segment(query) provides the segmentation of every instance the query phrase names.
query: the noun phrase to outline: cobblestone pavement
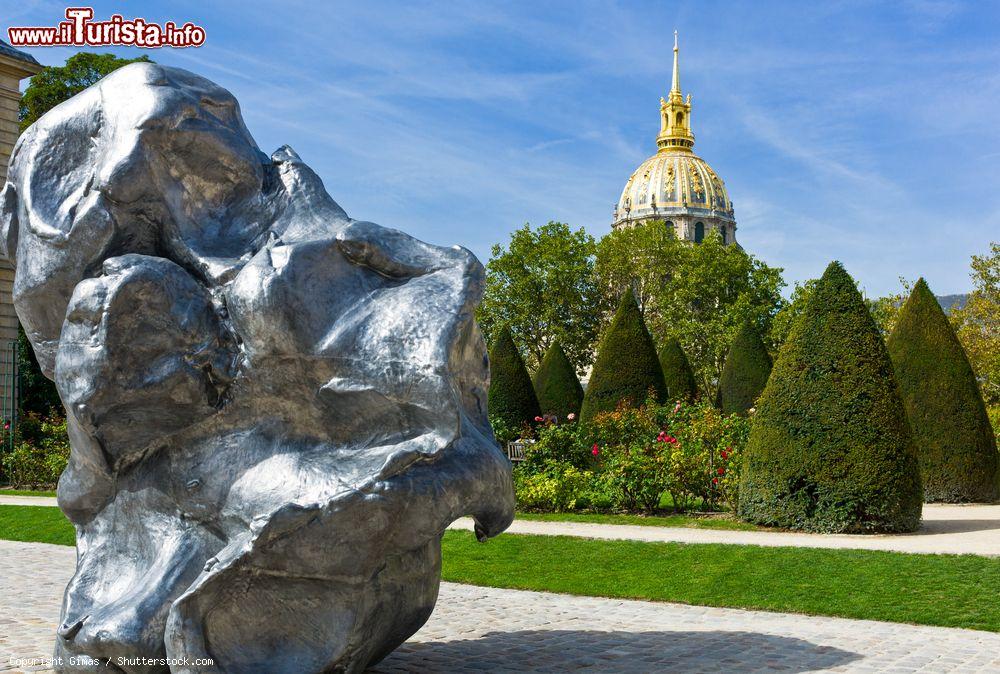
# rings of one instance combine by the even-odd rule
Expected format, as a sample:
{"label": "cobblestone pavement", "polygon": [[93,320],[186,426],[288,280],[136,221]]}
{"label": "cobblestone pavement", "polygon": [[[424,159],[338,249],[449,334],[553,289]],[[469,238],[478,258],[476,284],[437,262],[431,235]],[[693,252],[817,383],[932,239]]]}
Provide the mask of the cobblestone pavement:
{"label": "cobblestone pavement", "polygon": [[[376,672],[574,671],[580,669],[598,672],[799,672],[826,671],[861,672],[1000,672],[1000,634],[964,630],[645,602],[575,597],[543,593],[484,588],[444,583],[436,609],[426,627],[375,668]],[[44,665],[22,667],[16,659],[40,662],[51,653],[62,590],[71,573],[76,555],[70,547],[0,541],[0,671],[45,671]]]}
{"label": "cobblestone pavement", "polygon": [[[863,549],[932,554],[946,553],[1000,556],[1000,505],[953,505],[925,504],[923,510],[924,521],[920,530],[913,534],[879,536],[812,534],[776,531],[735,531],[671,527],[614,525],[568,522],[549,522],[518,520],[509,528],[510,533],[577,536],[604,539],[624,539],[657,542],[710,543],[849,549]],[[0,505],[37,505],[56,506],[55,499],[42,497],[16,497],[0,495]],[[461,519],[452,528],[472,530],[473,526],[471,519]]]}

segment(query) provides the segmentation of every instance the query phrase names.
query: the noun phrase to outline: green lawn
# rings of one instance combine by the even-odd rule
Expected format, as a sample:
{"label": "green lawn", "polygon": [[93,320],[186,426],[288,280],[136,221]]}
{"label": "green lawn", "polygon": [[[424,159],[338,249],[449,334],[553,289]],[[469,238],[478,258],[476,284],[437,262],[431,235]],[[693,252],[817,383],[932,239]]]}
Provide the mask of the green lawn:
{"label": "green lawn", "polygon": [[663,516],[650,516],[623,514],[580,513],[575,512],[561,513],[526,513],[518,512],[516,519],[538,521],[574,522],[605,524],[714,529],[749,531],[763,529],[755,525],[739,521],[726,516],[671,515]]}
{"label": "green lawn", "polygon": [[0,505],[0,539],[19,541],[48,543],[71,546],[75,544],[75,532],[73,527],[57,507]]}
{"label": "green lawn", "polygon": [[0,489],[0,496],[29,496],[52,497],[56,496],[56,491],[37,491],[27,490],[5,489]]}
{"label": "green lawn", "polygon": [[973,556],[899,554],[889,552],[593,540],[567,537],[504,535],[480,545],[468,532],[447,531],[444,540],[443,577],[449,581],[497,587],[539,590],[584,595],[669,601],[700,605],[770,610],[1000,631],[1000,603],[995,600],[1000,581],[1000,560]]}
{"label": "green lawn", "polygon": [[[974,556],[900,554],[890,552],[594,540],[579,538],[506,534],[480,545],[468,531],[447,531],[443,543],[443,578],[448,581],[488,586],[558,592],[571,594],[680,602],[690,604],[755,609],[978,629],[1000,632],[1000,602],[995,601],[996,588],[1000,586],[1000,560]],[[73,529],[57,508],[31,506],[0,506],[0,539],[73,545]]]}

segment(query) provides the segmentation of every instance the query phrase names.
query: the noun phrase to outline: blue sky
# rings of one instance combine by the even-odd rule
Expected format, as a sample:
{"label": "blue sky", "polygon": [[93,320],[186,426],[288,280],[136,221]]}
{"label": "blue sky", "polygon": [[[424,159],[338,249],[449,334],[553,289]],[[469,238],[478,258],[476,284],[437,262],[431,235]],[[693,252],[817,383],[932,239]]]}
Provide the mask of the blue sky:
{"label": "blue sky", "polygon": [[[608,231],[613,207],[630,172],[655,149],[659,97],[669,89],[673,29],[680,31],[682,88],[692,94],[696,150],[724,179],[735,206],[741,244],[770,264],[784,267],[789,282],[818,276],[831,259],[840,259],[870,295],[898,290],[898,277],[925,276],[938,295],[969,290],[968,259],[1000,237],[1000,4],[927,0],[904,2],[566,2],[440,3],[200,2],[96,2],[97,19],[118,12],[155,21],[194,21],[208,30],[204,48],[153,51],[157,62],[191,69],[229,88],[240,100],[248,126],[265,153],[287,142],[322,175],[329,192],[353,217],[399,228],[433,243],[466,245],[485,261],[491,247],[525,222],[565,221],[599,236]],[[7,25],[54,25],[62,16],[65,3],[0,0],[0,16]],[[64,48],[29,50],[43,64],[61,63],[71,52]]]}

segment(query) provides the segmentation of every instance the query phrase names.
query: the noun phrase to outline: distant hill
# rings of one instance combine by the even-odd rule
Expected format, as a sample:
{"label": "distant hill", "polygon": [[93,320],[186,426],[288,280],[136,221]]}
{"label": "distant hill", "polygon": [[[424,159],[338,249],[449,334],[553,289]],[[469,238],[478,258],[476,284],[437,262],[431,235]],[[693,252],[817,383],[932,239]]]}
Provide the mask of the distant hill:
{"label": "distant hill", "polygon": [[969,294],[955,294],[940,296],[936,296],[936,298],[946,313],[949,313],[951,309],[957,305],[958,308],[964,308],[967,302]]}

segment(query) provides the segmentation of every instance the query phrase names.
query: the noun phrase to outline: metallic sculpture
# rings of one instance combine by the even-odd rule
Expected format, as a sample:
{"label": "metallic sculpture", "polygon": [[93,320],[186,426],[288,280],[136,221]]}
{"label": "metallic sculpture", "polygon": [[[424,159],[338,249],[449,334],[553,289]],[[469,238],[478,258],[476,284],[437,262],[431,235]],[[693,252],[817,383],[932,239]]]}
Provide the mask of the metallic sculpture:
{"label": "metallic sculpture", "polygon": [[[3,250],[16,263],[15,306],[44,371],[55,380],[67,412],[73,453],[58,488],[59,505],[77,528],[78,568],[65,593],[57,647],[64,671],[103,670],[106,661],[124,671],[318,672],[363,670],[407,639],[431,614],[439,587],[441,533],[457,516],[473,515],[480,540],[505,530],[514,515],[510,467],[492,437],[484,410],[489,368],[473,312],[481,293],[482,266],[468,250],[427,245],[398,231],[351,219],[328,195],[318,177],[286,146],[268,158],[256,148],[231,93],[185,70],[141,63],[126,66],[45,115],[19,138],[0,200]],[[79,654],[101,659],[92,666],[65,664]]]}

